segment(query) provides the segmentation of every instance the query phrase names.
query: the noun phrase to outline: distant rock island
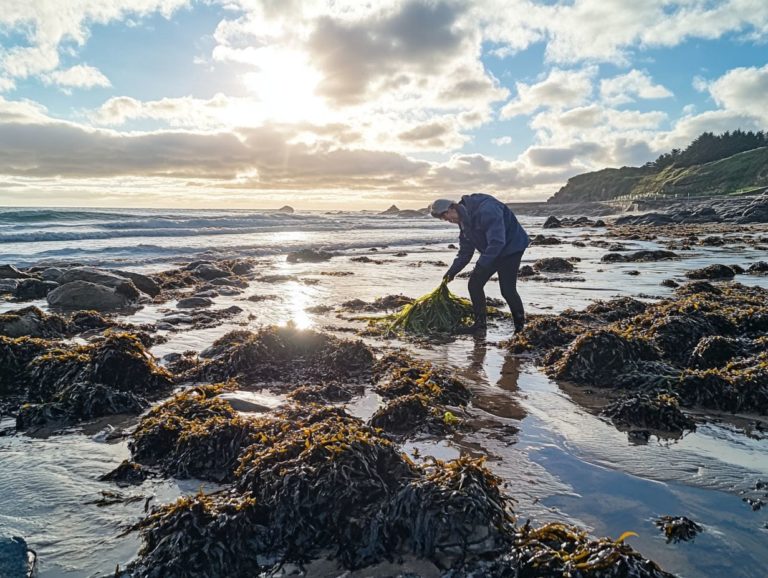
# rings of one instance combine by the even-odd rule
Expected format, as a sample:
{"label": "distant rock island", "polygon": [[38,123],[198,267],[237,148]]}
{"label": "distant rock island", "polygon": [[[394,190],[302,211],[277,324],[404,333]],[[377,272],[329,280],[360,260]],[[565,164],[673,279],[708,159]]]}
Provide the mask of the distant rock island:
{"label": "distant rock island", "polygon": [[393,204],[387,209],[379,213],[381,215],[388,215],[409,218],[422,217],[426,215],[428,211],[427,209],[412,210],[410,209],[400,210],[397,206]]}
{"label": "distant rock island", "polygon": [[284,206],[280,208],[277,210],[278,212],[289,213],[295,213],[294,208],[288,205],[284,205]]}
{"label": "distant rock island", "polygon": [[640,167],[608,168],[572,177],[548,202],[554,204],[620,200],[637,200],[657,198],[674,198],[755,192],[768,186],[768,136],[762,131],[756,133],[737,130],[719,135],[704,133],[698,137],[684,150],[675,149]]}

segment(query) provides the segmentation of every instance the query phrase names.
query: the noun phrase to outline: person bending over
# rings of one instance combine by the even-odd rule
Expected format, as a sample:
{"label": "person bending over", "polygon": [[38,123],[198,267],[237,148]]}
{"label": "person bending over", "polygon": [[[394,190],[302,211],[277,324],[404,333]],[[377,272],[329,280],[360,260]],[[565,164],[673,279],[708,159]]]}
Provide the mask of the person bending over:
{"label": "person bending over", "polygon": [[458,254],[443,278],[449,283],[470,261],[476,249],[480,255],[469,278],[468,287],[475,319],[473,325],[460,329],[459,333],[481,333],[486,330],[487,320],[484,286],[494,273],[498,273],[501,294],[510,306],[516,332],[522,331],[525,321],[524,308],[516,287],[518,271],[523,254],[530,242],[529,237],[513,213],[506,205],[490,195],[478,193],[463,196],[459,202],[446,199],[437,199],[429,205],[431,216],[459,225],[460,230]]}

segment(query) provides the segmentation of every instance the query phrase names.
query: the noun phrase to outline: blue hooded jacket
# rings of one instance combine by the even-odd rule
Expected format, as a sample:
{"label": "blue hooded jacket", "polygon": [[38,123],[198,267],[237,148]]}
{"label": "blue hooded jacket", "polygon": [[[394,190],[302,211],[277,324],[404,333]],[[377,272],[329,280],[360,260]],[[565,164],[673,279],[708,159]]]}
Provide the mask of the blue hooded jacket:
{"label": "blue hooded jacket", "polygon": [[456,276],[469,262],[476,249],[482,253],[475,264],[482,268],[490,268],[498,258],[503,257],[525,250],[530,242],[528,235],[509,208],[491,195],[478,193],[463,196],[457,206],[460,217],[460,245],[457,256],[448,271],[447,275]]}

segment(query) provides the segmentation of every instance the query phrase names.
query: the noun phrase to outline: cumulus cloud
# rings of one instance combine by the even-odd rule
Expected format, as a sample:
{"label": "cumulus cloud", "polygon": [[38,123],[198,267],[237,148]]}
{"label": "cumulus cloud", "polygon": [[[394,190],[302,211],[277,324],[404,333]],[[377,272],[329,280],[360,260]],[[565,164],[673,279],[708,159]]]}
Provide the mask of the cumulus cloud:
{"label": "cumulus cloud", "polygon": [[590,98],[593,92],[593,80],[597,72],[597,67],[591,66],[576,70],[568,70],[554,69],[543,79],[536,83],[528,84],[520,82],[516,83],[518,96],[503,106],[500,114],[502,118],[509,118],[519,115],[529,114],[541,108],[547,108],[562,109],[586,103]]}
{"label": "cumulus cloud", "polygon": [[634,102],[636,98],[645,99],[661,99],[673,96],[672,92],[660,84],[654,84],[653,80],[645,71],[633,70],[628,73],[611,78],[602,79],[600,83],[600,93],[603,100],[612,105],[617,105]]}
{"label": "cumulus cloud", "polygon": [[676,46],[690,39],[716,39],[732,32],[751,40],[764,39],[768,36],[768,4],[760,0],[727,0],[719,2],[656,0],[629,3],[624,0],[577,0],[566,3],[541,4],[528,0],[482,0],[476,7],[479,21],[484,22],[489,39],[499,44],[496,50],[501,53],[518,51],[544,39],[546,43],[546,57],[551,63],[570,64],[588,61],[629,64],[634,54],[649,48]]}
{"label": "cumulus cloud", "polygon": [[77,65],[64,70],[57,70],[44,75],[43,79],[46,84],[54,84],[66,88],[78,88],[111,87],[110,81],[102,72],[95,68],[87,65]]}
{"label": "cumulus cloud", "polygon": [[55,0],[36,0],[4,2],[0,17],[0,27],[21,32],[26,38],[23,44],[0,49],[0,72],[11,78],[23,78],[55,70],[59,65],[59,52],[62,42],[70,42],[82,47],[89,35],[89,26],[123,20],[129,16],[141,17],[156,12],[168,17],[177,9],[188,4],[190,0],[107,0],[99,2],[88,0],[69,0],[65,3]]}
{"label": "cumulus cloud", "polygon": [[727,110],[755,115],[768,123],[768,107],[764,105],[768,91],[768,64],[761,68],[753,67],[744,67],[732,69],[709,85],[708,89],[717,104]]}

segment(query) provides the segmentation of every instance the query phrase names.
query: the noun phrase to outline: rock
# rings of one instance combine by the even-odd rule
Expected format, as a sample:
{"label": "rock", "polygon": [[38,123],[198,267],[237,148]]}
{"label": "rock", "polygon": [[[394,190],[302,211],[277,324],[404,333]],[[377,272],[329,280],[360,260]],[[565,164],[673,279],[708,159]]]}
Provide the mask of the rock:
{"label": "rock", "polygon": [[179,300],[176,306],[178,308],[194,308],[209,307],[213,305],[213,301],[206,297],[190,297]]}
{"label": "rock", "polygon": [[160,289],[156,282],[151,278],[142,274],[128,271],[114,270],[114,273],[126,279],[130,279],[139,290],[148,295],[154,297],[160,294]]}
{"label": "rock", "polygon": [[518,277],[530,277],[536,275],[536,271],[529,265],[525,265],[520,268],[518,273]]}
{"label": "rock", "polygon": [[666,287],[673,288],[679,287],[679,283],[678,283],[672,279],[665,279],[660,283],[661,285]]}
{"label": "rock", "polygon": [[768,223],[768,194],[763,194],[757,199],[750,203],[737,220],[738,224],[755,223]]}
{"label": "rock", "polygon": [[15,293],[17,287],[20,280],[14,279],[0,279],[0,293]]}
{"label": "rock", "polygon": [[562,243],[561,240],[555,237],[549,237],[542,235],[538,235],[532,239],[530,245],[542,245],[540,246],[558,245]]}
{"label": "rock", "polygon": [[202,263],[197,265],[191,270],[194,275],[205,280],[210,281],[217,278],[229,277],[231,273],[211,263]]}
{"label": "rock", "polygon": [[13,338],[26,336],[40,338],[61,337],[66,332],[67,324],[65,320],[56,315],[48,315],[36,307],[28,307],[23,309],[7,312],[0,316],[0,334]]}
{"label": "rock", "polygon": [[26,542],[23,538],[16,536],[0,536],[0,575],[4,578],[28,578],[36,575],[36,569],[37,557],[35,553],[29,549]]}
{"label": "rock", "polygon": [[601,219],[599,219],[595,221],[593,225],[595,227],[606,227],[606,223]]}
{"label": "rock", "polygon": [[295,212],[294,208],[288,205],[285,205],[280,208],[276,211],[283,213],[292,214]]}
{"label": "rock", "polygon": [[30,275],[19,270],[15,266],[6,264],[7,265],[0,265],[0,279],[20,279],[29,278]]}
{"label": "rock", "polygon": [[554,216],[549,216],[543,224],[542,228],[546,229],[555,228],[560,228],[561,224],[560,220]]}
{"label": "rock", "polygon": [[629,225],[637,225],[660,226],[672,224],[676,221],[669,215],[660,213],[648,213],[641,215],[630,215],[617,218],[615,222],[616,226]]}
{"label": "rock", "polygon": [[302,250],[288,253],[286,260],[291,263],[308,262],[320,262],[330,260],[334,255],[334,254],[320,250],[316,251],[312,249],[304,249]]}
{"label": "rock", "polygon": [[572,272],[574,269],[574,265],[565,259],[558,257],[551,257],[538,260],[534,263],[533,268],[541,272],[555,272],[559,273],[566,272]]}
{"label": "rock", "polygon": [[53,281],[47,281],[31,278],[29,279],[23,279],[18,283],[14,292],[14,298],[18,300],[24,300],[41,299],[47,296],[48,293],[60,285]]}
{"label": "rock", "polygon": [[54,281],[58,282],[59,278],[60,278],[64,271],[58,268],[53,267],[51,268],[47,268],[43,270],[39,273],[40,278],[47,281]]}
{"label": "rock", "polygon": [[661,529],[665,535],[668,543],[676,543],[682,541],[686,541],[693,540],[697,534],[704,530],[699,524],[684,516],[676,517],[666,515],[659,518],[654,521],[655,525]]}
{"label": "rock", "polygon": [[273,409],[279,405],[279,401],[273,397],[269,397],[257,393],[244,391],[233,391],[219,394],[217,397],[226,401],[236,412],[259,413],[264,413]]}
{"label": "rock", "polygon": [[245,275],[251,272],[255,266],[254,262],[247,260],[242,260],[234,263],[231,267],[233,274],[238,275]]}
{"label": "rock", "polygon": [[226,286],[238,288],[247,288],[249,284],[245,281],[240,279],[228,278],[217,278],[210,281],[207,285],[220,286]]}
{"label": "rock", "polygon": [[378,214],[385,215],[392,215],[400,213],[400,209],[395,205],[393,204],[387,209]]}
{"label": "rock", "polygon": [[656,261],[677,259],[678,255],[674,252],[663,250],[642,250],[626,254],[612,253],[608,253],[601,258],[601,262],[607,263],[624,262],[647,262]]}
{"label": "rock", "polygon": [[200,298],[214,298],[219,296],[219,292],[217,290],[209,289],[210,290],[206,290],[198,292],[193,295],[193,297]]}
{"label": "rock", "polygon": [[398,217],[409,218],[421,218],[425,217],[425,214],[418,210],[401,210],[397,215]]}
{"label": "rock", "polygon": [[61,286],[74,281],[83,281],[108,287],[115,288],[126,280],[126,278],[106,270],[88,266],[76,267],[67,270],[59,277],[58,281]]}
{"label": "rock", "polygon": [[764,261],[760,261],[750,265],[747,270],[747,273],[752,274],[763,274],[768,273],[768,262]]}
{"label": "rock", "polygon": [[123,280],[122,284],[114,288],[85,281],[79,280],[64,284],[51,291],[46,297],[50,307],[64,309],[92,309],[98,311],[107,311],[125,309],[134,306],[139,296],[139,292],[131,281]]}
{"label": "rock", "polygon": [[697,280],[706,279],[732,279],[735,275],[734,270],[725,265],[719,264],[714,264],[703,268],[694,270],[687,271],[684,275],[690,279],[699,279]]}

